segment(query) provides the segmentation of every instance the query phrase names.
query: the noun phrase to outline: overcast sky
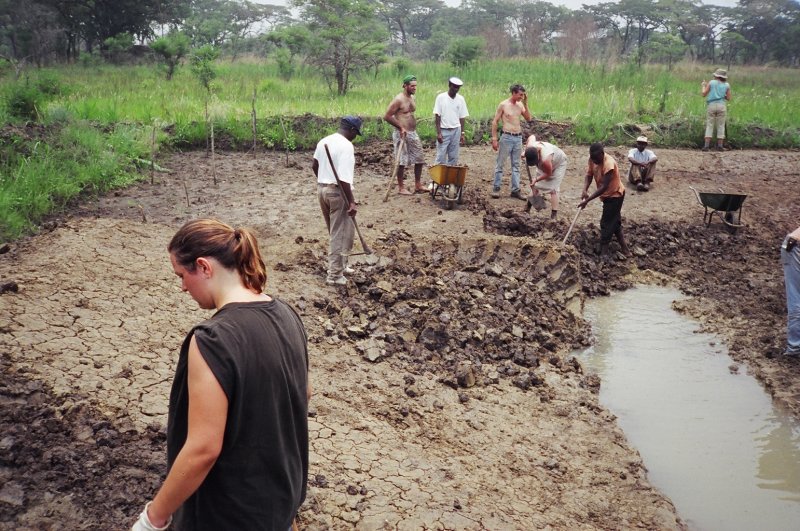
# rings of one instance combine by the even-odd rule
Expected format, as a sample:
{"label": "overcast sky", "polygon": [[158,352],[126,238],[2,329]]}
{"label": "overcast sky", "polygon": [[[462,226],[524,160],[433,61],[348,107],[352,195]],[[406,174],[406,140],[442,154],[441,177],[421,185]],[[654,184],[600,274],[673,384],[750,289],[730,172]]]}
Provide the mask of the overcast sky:
{"label": "overcast sky", "polygon": [[[593,5],[607,0],[547,0],[551,3],[557,5],[562,5],[574,10],[579,8],[584,4]],[[724,6],[734,6],[737,4],[737,0],[704,0],[702,3],[706,4]],[[289,0],[250,0],[257,3],[279,5],[287,5]],[[456,7],[461,5],[461,0],[444,0],[448,6]]]}

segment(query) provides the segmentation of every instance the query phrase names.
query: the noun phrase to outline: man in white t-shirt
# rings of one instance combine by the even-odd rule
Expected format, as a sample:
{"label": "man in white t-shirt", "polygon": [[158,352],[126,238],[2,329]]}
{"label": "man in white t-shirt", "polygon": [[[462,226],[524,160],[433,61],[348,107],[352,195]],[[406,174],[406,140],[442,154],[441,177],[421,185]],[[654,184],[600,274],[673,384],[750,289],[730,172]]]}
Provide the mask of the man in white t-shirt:
{"label": "man in white t-shirt", "polygon": [[656,165],[658,159],[653,151],[647,148],[648,144],[648,140],[646,136],[639,136],[636,141],[638,146],[630,150],[628,154],[628,159],[631,165],[628,174],[628,179],[631,184],[635,184],[638,191],[648,191],[655,175]]}
{"label": "man in white t-shirt", "polygon": [[[355,217],[357,208],[353,193],[354,170],[355,164],[353,141],[357,135],[361,135],[362,119],[356,116],[346,116],[341,119],[338,131],[320,140],[316,147],[312,168],[317,178],[318,196],[319,202],[330,236],[328,258],[327,283],[333,285],[347,285],[347,280],[344,274],[354,272],[347,265],[347,257],[353,248],[355,227],[350,218]],[[332,169],[325,149],[327,145],[336,173]]]}
{"label": "man in white t-shirt", "polygon": [[469,115],[465,99],[458,92],[463,84],[463,80],[452,76],[449,80],[449,88],[447,92],[440,93],[436,98],[433,110],[437,133],[437,152],[434,164],[458,165],[459,147],[464,141],[464,128],[465,118]]}

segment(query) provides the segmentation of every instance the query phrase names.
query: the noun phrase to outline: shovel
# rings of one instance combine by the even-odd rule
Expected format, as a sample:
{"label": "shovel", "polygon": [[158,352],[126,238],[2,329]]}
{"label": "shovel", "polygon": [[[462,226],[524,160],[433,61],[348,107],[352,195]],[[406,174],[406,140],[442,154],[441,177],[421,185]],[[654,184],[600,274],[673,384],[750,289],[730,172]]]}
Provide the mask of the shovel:
{"label": "shovel", "polygon": [[398,148],[395,162],[391,176],[389,180],[389,184],[385,195],[382,202],[387,202],[393,186],[395,182],[399,167],[400,156],[405,144],[405,137],[403,137],[400,142]]}
{"label": "shovel", "polygon": [[583,209],[584,208],[579,208],[569,227],[569,228],[562,242],[562,245],[566,243],[567,239],[571,232],[577,220],[579,215]]}
{"label": "shovel", "polygon": [[[342,189],[340,180],[327,145],[326,143],[324,147],[333,173],[338,185],[340,193],[345,204],[349,202],[348,201]],[[350,217],[352,221],[365,254],[372,254],[372,250],[367,244],[361,233],[356,221],[355,216]]]}
{"label": "shovel", "polygon": [[[546,207],[546,201],[541,194],[537,194],[527,200],[530,205],[537,211],[540,211]],[[529,182],[533,182],[529,167],[526,164],[526,169],[529,178]],[[531,184],[531,189],[533,192],[533,184]]]}

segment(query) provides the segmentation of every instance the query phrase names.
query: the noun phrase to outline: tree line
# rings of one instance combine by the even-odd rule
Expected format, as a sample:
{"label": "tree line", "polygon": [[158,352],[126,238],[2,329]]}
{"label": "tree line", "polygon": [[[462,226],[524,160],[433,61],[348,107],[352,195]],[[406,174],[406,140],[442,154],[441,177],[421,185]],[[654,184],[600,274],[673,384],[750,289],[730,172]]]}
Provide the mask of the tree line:
{"label": "tree line", "polygon": [[605,2],[573,10],[541,0],[462,0],[460,7],[449,7],[441,0],[292,0],[290,8],[233,0],[0,0],[0,56],[12,65],[79,61],[85,56],[116,62],[155,52],[174,67],[189,49],[211,46],[234,58],[243,53],[274,56],[282,76],[291,76],[299,65],[310,65],[325,76],[334,92],[346,93],[351,76],[376,69],[389,60],[448,60],[457,66],[479,58],[551,56],[579,62],[611,57],[634,61],[673,63],[684,58],[705,62],[733,64],[773,64],[796,67],[800,61],[800,4],[795,0],[741,0],[733,7],[706,5],[697,0],[624,0]]}

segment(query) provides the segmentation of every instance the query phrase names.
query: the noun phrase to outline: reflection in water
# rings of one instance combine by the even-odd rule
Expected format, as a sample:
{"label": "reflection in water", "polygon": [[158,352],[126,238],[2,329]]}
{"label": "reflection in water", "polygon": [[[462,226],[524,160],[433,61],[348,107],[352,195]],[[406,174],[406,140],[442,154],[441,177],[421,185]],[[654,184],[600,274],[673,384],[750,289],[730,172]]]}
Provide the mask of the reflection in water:
{"label": "reflection in water", "polygon": [[715,336],[697,333],[697,323],[673,311],[670,303],[681,296],[678,291],[653,287],[640,287],[606,298],[588,301],[585,316],[592,324],[597,343],[580,355],[588,367],[602,378],[600,401],[616,415],[630,442],[639,450],[649,471],[649,479],[673,500],[681,516],[694,530],[780,530],[800,529],[800,423],[772,407],[770,398],[750,375],[732,374],[728,368],[732,361],[718,345]]}

